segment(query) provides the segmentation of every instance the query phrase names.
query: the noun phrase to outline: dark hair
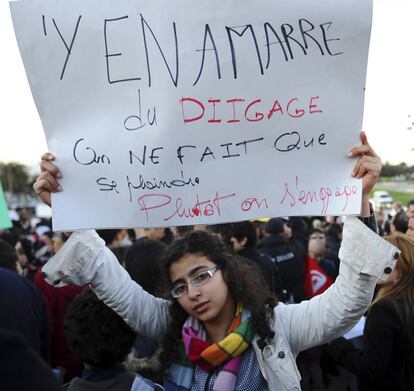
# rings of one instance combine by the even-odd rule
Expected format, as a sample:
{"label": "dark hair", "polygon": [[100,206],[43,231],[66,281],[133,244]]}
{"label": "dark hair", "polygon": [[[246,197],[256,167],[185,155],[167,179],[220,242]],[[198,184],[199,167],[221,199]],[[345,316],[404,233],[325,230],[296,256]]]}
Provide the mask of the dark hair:
{"label": "dark hair", "polygon": [[100,237],[104,240],[106,245],[108,246],[109,245],[115,240],[116,236],[122,229],[102,229],[96,231]]}
{"label": "dark hair", "polygon": [[271,235],[282,234],[284,231],[284,226],[287,222],[281,218],[271,218],[271,219],[267,221],[264,228],[267,233]]}
{"label": "dark hair", "polygon": [[127,234],[130,240],[134,241],[138,238],[136,238],[136,233],[134,229],[127,229]]}
{"label": "dark hair", "polygon": [[[195,254],[206,257],[220,267],[234,302],[239,303],[251,311],[252,324],[256,334],[259,338],[258,344],[262,349],[266,344],[266,339],[273,338],[274,334],[270,325],[273,320],[273,309],[277,304],[277,300],[263,281],[259,271],[252,266],[236,258],[216,236],[204,231],[195,231],[189,233],[182,238],[174,242],[167,251],[164,262],[165,270],[168,274],[170,266],[181,259],[185,254]],[[169,368],[172,363],[179,360],[178,342],[182,339],[181,333],[183,325],[188,316],[177,300],[173,299],[170,309],[171,321],[170,328],[162,342],[164,350],[161,356],[161,360],[164,370]]]}
{"label": "dark hair", "polygon": [[211,233],[218,234],[221,238],[224,244],[232,248],[232,245],[230,239],[232,235],[233,228],[233,224],[231,223],[225,223],[223,224],[207,225],[206,227],[207,231]]}
{"label": "dark hair", "polygon": [[407,208],[413,205],[414,205],[414,199],[412,200],[410,200],[407,205]]}
{"label": "dark hair", "polygon": [[5,241],[1,239],[0,240],[0,267],[11,270],[15,272],[17,271],[16,262],[17,258],[16,253],[14,249],[10,244]]}
{"label": "dark hair", "polygon": [[408,229],[408,217],[404,211],[397,213],[394,218],[392,223],[397,231],[398,231],[405,234]]}
{"label": "dark hair", "polygon": [[17,228],[11,228],[3,231],[0,235],[0,239],[3,239],[13,247],[17,244],[16,243],[20,240],[20,237],[16,229]]}
{"label": "dark hair", "polygon": [[42,233],[43,234],[39,236],[45,236],[49,239],[51,240],[54,234],[53,232],[49,230],[50,231],[46,231]]}
{"label": "dark hair", "polygon": [[19,240],[19,242],[20,242],[25,255],[27,256],[28,262],[32,264],[36,263],[37,260],[36,260],[34,252],[35,251],[34,247],[33,242],[26,238],[24,238]]}
{"label": "dark hair", "polygon": [[243,239],[243,238],[247,238],[247,240],[246,247],[255,245],[257,241],[257,237],[255,225],[252,222],[248,221],[244,221],[242,222],[234,223],[233,226],[232,236],[236,238],[239,241]]}
{"label": "dark hair", "polygon": [[326,232],[326,235],[329,236],[334,237],[338,240],[339,240],[339,236],[342,232],[343,231],[343,227],[341,224],[335,223],[331,223],[333,224],[330,224]]}
{"label": "dark hair", "polygon": [[190,225],[186,226],[177,226],[176,229],[177,234],[181,237],[182,236],[189,232],[193,231],[194,229],[194,225]]}
{"label": "dark hair", "polygon": [[135,340],[136,336],[135,332],[125,323],[121,317],[99,300],[95,294],[90,289],[86,289],[75,298],[70,305],[67,312],[64,323],[64,329],[67,336],[69,348],[76,357],[81,360],[97,369],[105,369],[124,361],[131,350]]}
{"label": "dark hair", "polygon": [[164,235],[162,239],[161,240],[164,244],[169,245],[174,239],[174,235],[171,229],[167,227],[168,228],[164,228]]}
{"label": "dark hair", "polygon": [[166,245],[160,241],[156,240],[151,240],[147,238],[141,238],[131,245],[126,255],[125,267],[132,279],[142,286],[145,291],[154,295],[160,295],[160,285],[164,285],[162,280],[161,263],[166,250]]}

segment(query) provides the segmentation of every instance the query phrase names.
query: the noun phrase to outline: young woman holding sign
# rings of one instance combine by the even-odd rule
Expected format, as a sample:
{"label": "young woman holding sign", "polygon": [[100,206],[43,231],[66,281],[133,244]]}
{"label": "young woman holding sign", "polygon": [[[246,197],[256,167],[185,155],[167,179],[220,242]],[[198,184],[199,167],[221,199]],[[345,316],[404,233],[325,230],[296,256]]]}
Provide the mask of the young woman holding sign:
{"label": "young woman holding sign", "polygon": [[[45,277],[49,282],[58,286],[68,283],[83,284],[90,283],[99,298],[112,308],[137,332],[155,338],[162,338],[165,350],[163,363],[169,367],[165,383],[166,390],[212,390],[219,391],[242,390],[256,391],[300,390],[300,376],[294,359],[300,351],[325,343],[345,333],[360,318],[371,301],[376,281],[392,270],[399,250],[385,241],[364,224],[371,226],[373,217],[370,218],[369,193],[377,181],[381,167],[380,160],[368,143],[365,134],[361,133],[362,145],[352,149],[349,156],[359,157],[352,176],[362,178],[363,188],[362,221],[355,217],[347,218],[344,229],[344,239],[340,253],[341,267],[337,281],[323,294],[301,304],[285,305],[277,302],[250,269],[242,266],[217,239],[205,233],[194,232],[173,243],[168,251],[165,262],[165,270],[171,285],[171,300],[158,299],[147,293],[131,279],[93,230],[73,233],[61,250],[44,268]],[[50,153],[42,157],[42,172],[33,188],[45,202],[50,204],[50,193],[58,190],[58,170]]]}

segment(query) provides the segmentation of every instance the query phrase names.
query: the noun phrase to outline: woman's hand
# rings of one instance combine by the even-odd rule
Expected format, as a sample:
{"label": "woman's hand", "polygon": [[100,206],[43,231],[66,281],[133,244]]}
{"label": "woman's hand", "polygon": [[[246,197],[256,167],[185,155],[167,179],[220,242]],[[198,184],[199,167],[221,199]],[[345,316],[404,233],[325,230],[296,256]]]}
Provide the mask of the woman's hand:
{"label": "woman's hand", "polygon": [[53,154],[49,153],[44,153],[41,158],[41,165],[40,163],[41,172],[33,186],[35,192],[42,200],[47,205],[51,206],[51,192],[59,192],[63,190],[57,181],[57,179],[61,178],[61,174],[60,172],[54,163],[52,163],[55,158]]}
{"label": "woman's hand", "polygon": [[380,158],[375,152],[369,144],[365,132],[361,132],[360,136],[362,145],[352,148],[347,157],[359,157],[359,158],[351,174],[354,178],[362,179],[362,202],[361,217],[370,217],[369,199],[369,195],[372,189],[373,189],[379,178],[382,166]]}

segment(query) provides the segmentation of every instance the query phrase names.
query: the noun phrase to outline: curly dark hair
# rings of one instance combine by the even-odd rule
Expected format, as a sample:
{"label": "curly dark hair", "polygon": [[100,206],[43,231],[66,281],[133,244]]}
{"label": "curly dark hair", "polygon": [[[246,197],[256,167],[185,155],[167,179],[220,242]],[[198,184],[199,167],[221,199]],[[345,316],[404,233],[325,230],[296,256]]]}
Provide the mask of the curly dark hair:
{"label": "curly dark hair", "polygon": [[[252,325],[259,340],[259,346],[263,349],[266,344],[266,340],[273,338],[274,333],[271,329],[271,323],[273,319],[273,309],[277,304],[277,300],[268,288],[260,272],[253,266],[231,254],[227,248],[216,236],[204,231],[195,231],[187,234],[182,238],[174,242],[167,251],[164,261],[166,265],[164,269],[168,274],[171,265],[180,260],[185,254],[195,254],[206,257],[219,266],[235,303],[240,303],[251,312]],[[163,370],[168,370],[172,363],[179,361],[178,341],[182,340],[182,327],[188,316],[177,300],[173,299],[170,309],[171,321],[170,328],[162,341],[163,351],[161,358]]]}
{"label": "curly dark hair", "polygon": [[77,358],[97,369],[106,369],[124,361],[131,350],[137,334],[125,323],[121,317],[99,300],[92,290],[86,289],[81,293],[75,297],[68,309],[64,323],[64,328],[68,341],[69,348]]}

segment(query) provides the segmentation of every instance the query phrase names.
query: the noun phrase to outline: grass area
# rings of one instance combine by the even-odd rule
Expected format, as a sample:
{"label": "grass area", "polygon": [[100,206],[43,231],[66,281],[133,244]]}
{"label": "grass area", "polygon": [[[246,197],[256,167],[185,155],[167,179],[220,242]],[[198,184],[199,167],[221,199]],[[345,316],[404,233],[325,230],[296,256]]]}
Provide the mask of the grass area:
{"label": "grass area", "polygon": [[408,205],[407,204],[410,200],[414,199],[414,194],[407,192],[402,192],[394,191],[386,189],[383,189],[379,187],[380,188],[375,188],[375,191],[379,190],[383,190],[388,192],[393,198],[395,202],[399,202],[404,205]]}

